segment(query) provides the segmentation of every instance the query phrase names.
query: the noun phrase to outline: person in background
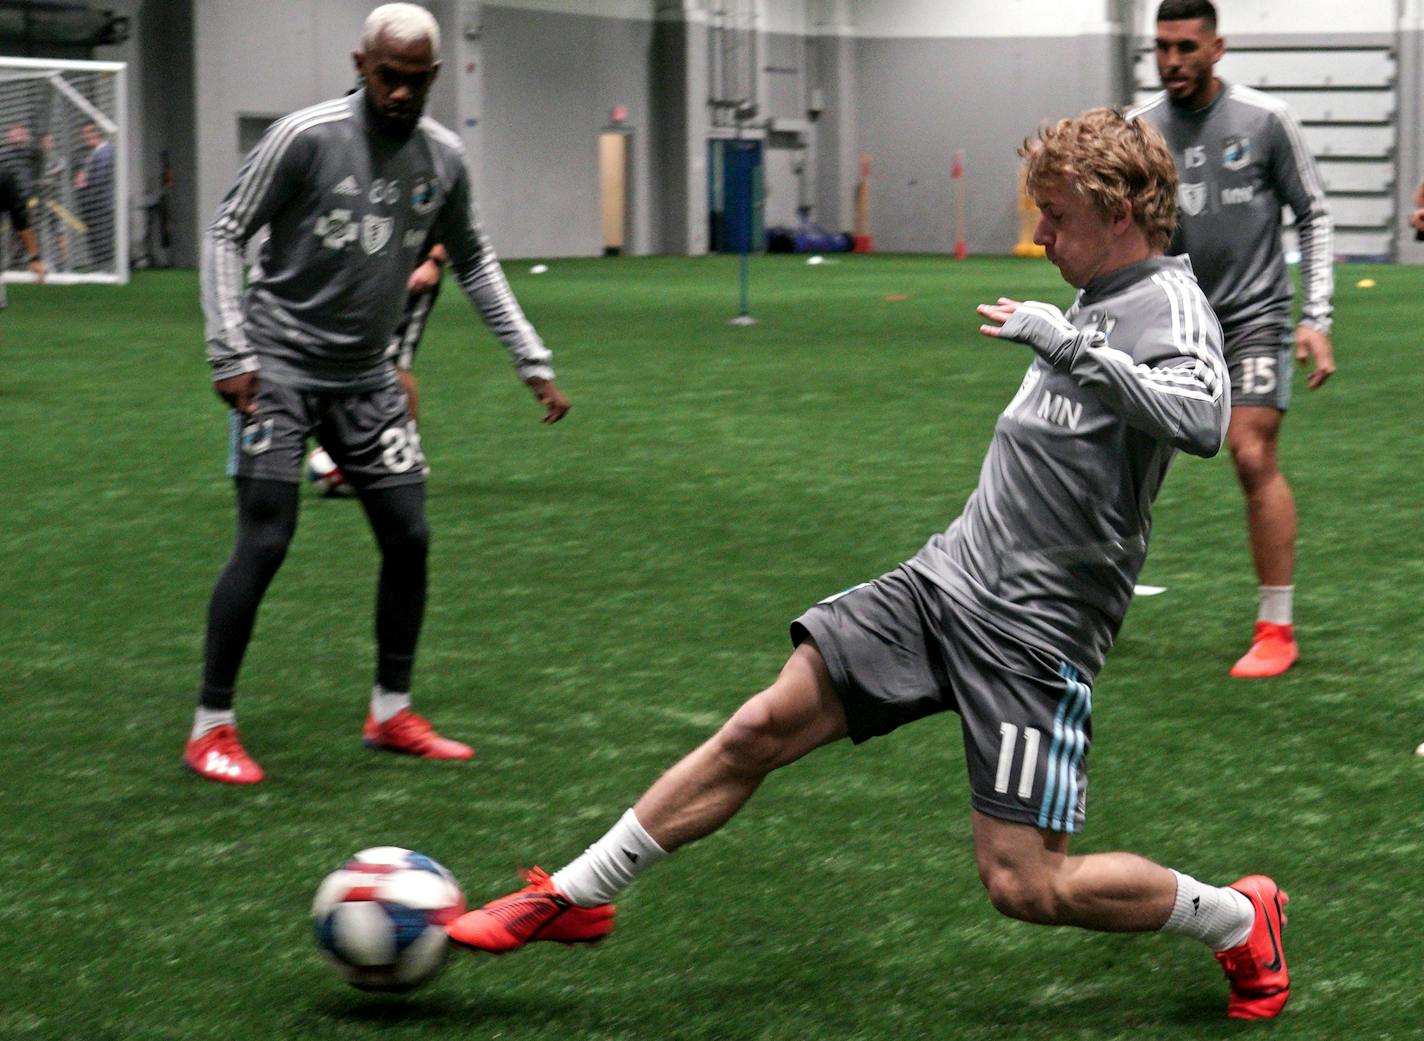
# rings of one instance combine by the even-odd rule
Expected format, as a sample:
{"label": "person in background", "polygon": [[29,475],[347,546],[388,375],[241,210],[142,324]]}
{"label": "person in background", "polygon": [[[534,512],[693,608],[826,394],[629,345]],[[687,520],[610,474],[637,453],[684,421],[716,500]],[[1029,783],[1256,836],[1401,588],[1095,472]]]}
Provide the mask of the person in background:
{"label": "person in background", "polygon": [[[1155,56],[1164,90],[1128,114],[1152,123],[1168,141],[1179,171],[1179,225],[1169,252],[1185,253],[1223,328],[1231,385],[1232,415],[1227,441],[1245,498],[1249,541],[1258,583],[1257,617],[1251,647],[1229,670],[1232,677],[1268,678],[1286,672],[1299,658],[1293,612],[1297,511],[1292,491],[1278,464],[1278,438],[1291,393],[1291,351],[1301,365],[1312,367],[1305,382],[1311,391],[1322,388],[1336,370],[1331,336],[1333,280],[1332,225],[1323,188],[1299,124],[1282,102],[1245,86],[1222,81],[1213,70],[1225,51],[1211,0],[1164,0],[1157,9]],[[1292,286],[1281,243],[1282,207],[1293,211],[1300,242],[1302,299],[1300,320],[1291,328]]]}
{"label": "person in background", "polygon": [[[201,778],[234,785],[260,782],[265,774],[239,742],[233,704],[236,678],[254,629],[258,608],[295,532],[303,455],[308,436],[316,436],[335,459],[361,501],[382,557],[376,604],[376,671],[362,738],[366,746],[433,759],[470,759],[471,747],[444,737],[411,708],[411,677],[427,594],[427,538],[422,444],[389,353],[407,301],[410,275],[432,240],[444,244],[457,279],[484,321],[508,348],[519,376],[542,406],[544,423],[558,422],[571,406],[554,382],[550,352],[519,308],[486,235],[475,219],[463,149],[457,136],[422,114],[439,66],[439,27],[428,11],[412,3],[380,5],[368,16],[355,62],[364,89],[290,115],[272,125],[246,161],[206,236],[200,273],[214,391],[229,406],[230,470],[237,483],[236,543],[209,599],[202,687],[182,761]],[[253,274],[244,288],[244,249],[262,227],[271,229]]]}

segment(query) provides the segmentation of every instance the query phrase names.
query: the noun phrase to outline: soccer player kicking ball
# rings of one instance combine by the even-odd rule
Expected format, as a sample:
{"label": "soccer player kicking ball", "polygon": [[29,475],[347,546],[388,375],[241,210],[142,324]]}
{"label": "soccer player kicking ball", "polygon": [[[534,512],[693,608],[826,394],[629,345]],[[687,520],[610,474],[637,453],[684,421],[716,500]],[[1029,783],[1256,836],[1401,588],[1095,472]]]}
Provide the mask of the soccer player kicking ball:
{"label": "soccer player kicking ball", "polygon": [[985,336],[1027,345],[1036,353],[1019,390],[998,420],[978,486],[958,519],[901,567],[813,607],[790,625],[794,651],[775,682],[743,705],[712,738],[666,772],[604,836],[552,877],[534,868],[527,887],[458,918],[448,929],[454,943],[498,954],[537,940],[594,942],[613,930],[616,894],[667,854],[725,825],[771,772],[841,737],[859,743],[936,712],[954,710],[961,716],[969,774],[974,847],[981,879],[995,908],[1022,921],[1114,932],[1170,932],[1194,937],[1214,950],[1230,981],[1229,1015],[1245,1018],[1273,1017],[1288,1001],[1289,981],[1281,943],[1286,895],[1270,878],[1252,874],[1227,887],[1208,885],[1128,852],[1069,855],[1069,841],[1084,820],[1093,679],[1118,631],[1147,551],[1151,503],[1178,448],[1205,457],[1220,451],[1228,420],[1229,394],[1218,326],[1185,260],[1162,256],[1174,225],[1176,178],[1172,158],[1156,130],[1103,108],[1041,130],[1023,145],[1029,189],[1042,212],[1034,239],[1079,294],[1067,317],[1050,304],[1005,299],[979,307]]}
{"label": "soccer player kicking ball", "polygon": [[[1333,282],[1331,224],[1325,194],[1299,124],[1282,102],[1239,84],[1226,83],[1213,74],[1226,46],[1217,32],[1216,11],[1210,0],[1163,0],[1156,13],[1155,55],[1164,90],[1128,115],[1151,123],[1163,134],[1178,164],[1180,221],[1170,252],[1187,254],[1222,327],[1231,384],[1232,410],[1227,442],[1246,501],[1248,536],[1260,590],[1252,645],[1230,670],[1232,677],[1257,678],[1282,675],[1299,657],[1293,622],[1294,556],[1298,516],[1292,492],[1277,463],[1279,434],[1291,389],[1290,354],[1293,346],[1298,362],[1313,365],[1306,386],[1319,390],[1335,370],[1331,332]],[[1280,241],[1282,204],[1291,207],[1299,234],[1303,299],[1299,324],[1292,333],[1290,322],[1292,290]]]}
{"label": "soccer player kicking ball", "polygon": [[[485,322],[509,350],[518,373],[542,406],[544,422],[559,421],[570,405],[554,384],[549,352],[520,309],[485,235],[475,220],[462,147],[456,135],[421,115],[438,69],[439,29],[430,12],[412,3],[376,7],[366,21],[356,65],[364,87],[351,95],[296,112],[274,124],[246,161],[205,239],[201,277],[214,388],[230,408],[231,472],[236,478],[238,520],[235,546],[209,601],[203,689],[182,761],[203,779],[234,784],[258,783],[264,773],[239,743],[232,706],[237,673],[251,636],[261,598],[280,566],[295,530],[305,439],[317,437],[358,493],[382,556],[376,607],[377,668],[362,738],[366,746],[433,759],[470,759],[471,747],[440,735],[411,708],[411,672],[425,605],[427,553],[423,455],[418,431],[388,350],[407,301],[408,279],[431,240],[444,244],[455,276]],[[264,224],[272,230],[249,285],[243,288],[243,247]]]}

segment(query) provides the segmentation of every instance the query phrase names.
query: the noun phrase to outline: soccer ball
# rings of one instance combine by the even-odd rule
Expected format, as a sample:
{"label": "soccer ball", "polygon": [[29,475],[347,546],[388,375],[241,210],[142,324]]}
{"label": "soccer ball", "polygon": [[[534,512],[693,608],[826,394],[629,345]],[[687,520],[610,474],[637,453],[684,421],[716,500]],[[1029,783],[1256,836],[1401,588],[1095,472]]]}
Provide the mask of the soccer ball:
{"label": "soccer ball", "polygon": [[344,497],[354,495],[354,490],[342,472],[324,448],[318,446],[309,454],[306,465],[306,474],[308,482],[317,493],[325,497]]}
{"label": "soccer ball", "polygon": [[397,847],[376,847],[360,851],[321,882],[311,907],[317,948],[345,982],[361,990],[394,992],[409,991],[434,978],[440,972],[449,949],[445,926],[465,911],[464,895],[450,871],[423,854]]}

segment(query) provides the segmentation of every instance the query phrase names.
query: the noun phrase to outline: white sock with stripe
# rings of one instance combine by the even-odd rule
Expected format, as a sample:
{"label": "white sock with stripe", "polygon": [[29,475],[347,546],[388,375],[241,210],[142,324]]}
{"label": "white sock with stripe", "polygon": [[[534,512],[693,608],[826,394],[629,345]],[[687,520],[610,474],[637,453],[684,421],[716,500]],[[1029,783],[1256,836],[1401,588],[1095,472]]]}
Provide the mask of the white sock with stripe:
{"label": "white sock with stripe", "polygon": [[216,728],[224,725],[235,726],[235,712],[231,709],[219,710],[199,706],[196,712],[193,726],[190,735],[190,740],[196,740]]}
{"label": "white sock with stripe", "polygon": [[411,705],[411,696],[409,692],[391,692],[384,689],[380,684],[376,684],[373,689],[370,704],[370,712],[378,724],[383,724]]}
{"label": "white sock with stripe", "polygon": [[1280,625],[1292,625],[1293,585],[1279,586],[1259,585],[1259,603],[1257,620]]}
{"label": "white sock with stripe", "polygon": [[552,880],[556,889],[578,906],[589,907],[610,902],[629,885],[640,873],[670,855],[645,831],[631,807],[614,827],[576,859],[553,875]]}
{"label": "white sock with stripe", "polygon": [[1238,946],[1246,941],[1254,924],[1255,912],[1252,902],[1243,894],[1231,888],[1206,885],[1185,874],[1172,870],[1177,883],[1176,897],[1171,915],[1160,931],[1196,938],[1218,952]]}

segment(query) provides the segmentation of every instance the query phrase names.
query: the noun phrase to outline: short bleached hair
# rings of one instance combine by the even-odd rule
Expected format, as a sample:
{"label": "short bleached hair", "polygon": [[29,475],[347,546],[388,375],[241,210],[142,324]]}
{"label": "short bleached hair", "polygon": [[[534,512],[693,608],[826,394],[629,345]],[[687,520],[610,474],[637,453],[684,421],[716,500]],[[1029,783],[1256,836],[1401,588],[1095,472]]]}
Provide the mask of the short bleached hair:
{"label": "short bleached hair", "polygon": [[1027,191],[1036,199],[1049,182],[1061,182],[1092,202],[1102,216],[1111,219],[1123,213],[1125,203],[1131,202],[1134,223],[1142,230],[1153,250],[1166,250],[1177,223],[1177,174],[1173,157],[1160,132],[1144,120],[1128,121],[1119,109],[1094,108],[1077,117],[1039,128],[1037,134],[1026,139],[1017,153],[1025,159]]}
{"label": "short bleached hair", "polygon": [[440,50],[440,30],[434,16],[423,7],[412,3],[388,3],[377,7],[369,14],[365,22],[361,39],[361,50],[369,53],[383,36],[394,43],[411,43],[427,39],[430,43],[433,55],[438,55]]}

